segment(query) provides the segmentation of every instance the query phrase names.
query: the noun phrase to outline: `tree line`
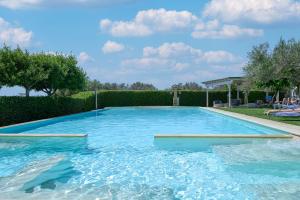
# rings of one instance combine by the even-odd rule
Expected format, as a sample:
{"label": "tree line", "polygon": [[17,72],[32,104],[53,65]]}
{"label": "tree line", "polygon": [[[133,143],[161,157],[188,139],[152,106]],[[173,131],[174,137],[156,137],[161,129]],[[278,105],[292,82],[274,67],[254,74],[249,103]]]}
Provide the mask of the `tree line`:
{"label": "tree line", "polygon": [[59,92],[63,94],[67,92],[77,91],[85,89],[87,82],[87,78],[86,74],[77,64],[76,56],[70,55],[65,55],[57,53],[55,54],[51,54],[43,52],[35,53],[30,53],[26,50],[19,48],[13,49],[7,46],[0,49],[0,87],[5,86],[9,87],[18,86],[25,88],[25,93],[28,97],[31,90],[41,91],[45,93],[49,96],[51,96]]}
{"label": "tree line", "polygon": [[[89,80],[88,82],[88,86],[87,90],[96,90],[94,89],[101,90],[159,90],[152,84],[140,82],[136,82],[131,84],[121,83],[111,83],[105,82],[107,83],[101,83],[100,81],[96,80]],[[166,89],[167,90],[175,90],[173,89],[182,90],[201,90],[202,88],[200,85],[194,82],[188,82],[186,83],[180,83],[172,85],[171,87]]]}

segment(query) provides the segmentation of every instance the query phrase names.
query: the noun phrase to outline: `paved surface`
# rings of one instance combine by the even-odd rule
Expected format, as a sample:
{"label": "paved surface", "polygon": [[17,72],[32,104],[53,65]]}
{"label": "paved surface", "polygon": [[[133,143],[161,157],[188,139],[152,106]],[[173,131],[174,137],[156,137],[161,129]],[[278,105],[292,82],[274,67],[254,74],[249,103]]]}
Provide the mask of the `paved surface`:
{"label": "paved surface", "polygon": [[218,109],[212,108],[203,107],[203,109],[214,112],[232,117],[243,120],[259,124],[265,126],[283,131],[289,133],[298,137],[300,137],[300,126],[293,125],[275,121],[255,117],[246,115]]}

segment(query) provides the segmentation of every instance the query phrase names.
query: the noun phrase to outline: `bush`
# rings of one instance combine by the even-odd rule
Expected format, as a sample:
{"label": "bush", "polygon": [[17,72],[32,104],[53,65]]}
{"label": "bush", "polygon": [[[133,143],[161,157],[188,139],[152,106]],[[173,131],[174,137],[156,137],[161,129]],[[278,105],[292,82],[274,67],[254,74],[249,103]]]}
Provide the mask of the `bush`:
{"label": "bush", "polygon": [[98,94],[98,106],[103,107],[128,106],[168,106],[172,105],[172,94],[168,91],[100,91]]}
{"label": "bush", "polygon": [[84,98],[60,97],[0,97],[0,126],[36,120],[53,117],[70,114],[87,111],[92,109],[91,105],[91,96]]}

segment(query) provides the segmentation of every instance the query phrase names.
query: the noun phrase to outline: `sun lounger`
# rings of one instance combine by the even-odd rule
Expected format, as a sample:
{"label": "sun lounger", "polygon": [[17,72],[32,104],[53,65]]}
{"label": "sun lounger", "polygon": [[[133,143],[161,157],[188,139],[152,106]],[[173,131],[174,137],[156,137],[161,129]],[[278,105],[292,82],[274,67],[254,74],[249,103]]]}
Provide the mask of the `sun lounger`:
{"label": "sun lounger", "polygon": [[296,111],[292,112],[276,112],[272,114],[273,116],[280,117],[300,117],[300,112],[294,112]]}
{"label": "sun lounger", "polygon": [[298,108],[296,109],[282,109],[268,110],[263,113],[267,115],[268,115],[280,112],[285,112],[283,113],[290,112],[296,112],[300,113],[300,109]]}

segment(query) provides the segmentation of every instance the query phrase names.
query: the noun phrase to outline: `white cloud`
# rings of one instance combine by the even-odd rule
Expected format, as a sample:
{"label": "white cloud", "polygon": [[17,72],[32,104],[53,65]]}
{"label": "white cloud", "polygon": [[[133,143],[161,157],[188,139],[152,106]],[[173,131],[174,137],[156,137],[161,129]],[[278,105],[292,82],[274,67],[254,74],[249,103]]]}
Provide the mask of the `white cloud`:
{"label": "white cloud", "polygon": [[122,61],[121,65],[124,69],[128,69],[128,68],[132,70],[143,71],[147,70],[151,71],[155,70],[164,71],[175,71],[173,72],[185,71],[192,67],[197,66],[216,64],[222,64],[235,63],[240,62],[240,58],[237,57],[231,53],[226,51],[208,51],[206,52],[196,48],[194,48],[184,43],[179,42],[177,43],[165,43],[158,47],[145,47],[143,50],[143,55],[141,58],[127,59]]}
{"label": "white cloud", "polygon": [[244,36],[248,36],[253,37],[262,36],[264,33],[264,31],[260,29],[244,28],[242,28],[236,25],[229,25],[227,24],[221,25],[218,20],[211,20],[213,21],[208,21],[206,24],[202,22],[198,23],[195,27],[194,31],[192,33],[192,37],[195,38],[209,38],[218,39],[231,38],[235,38]]}
{"label": "white cloud", "polygon": [[184,29],[192,26],[197,19],[197,17],[188,11],[184,11],[166,10],[162,8],[160,9],[154,9],[139,11],[135,17],[132,21],[112,21],[108,19],[104,19],[100,21],[100,27],[102,31],[107,32],[114,36],[120,37],[125,36],[147,36],[159,32],[164,32],[181,29]]}
{"label": "white cloud", "polygon": [[160,57],[163,58],[178,57],[176,56],[185,57],[193,56],[197,57],[200,56],[202,52],[201,51],[200,49],[196,49],[186,44],[181,42],[176,42],[178,43],[165,43],[158,47],[157,48],[153,47],[145,47],[143,50],[143,54],[145,57],[154,56]]}
{"label": "white cloud", "polygon": [[107,54],[110,53],[114,53],[123,51],[125,47],[123,46],[125,45],[112,41],[108,40],[110,41],[108,41],[103,45],[102,49],[103,53]]}
{"label": "white cloud", "polygon": [[80,52],[79,56],[78,57],[78,62],[82,64],[93,60],[93,58],[89,55],[87,54],[89,53],[84,52]]}
{"label": "white cloud", "polygon": [[31,31],[27,31],[20,27],[18,27],[14,26],[0,17],[0,41],[1,45],[3,43],[10,45],[18,45],[22,47],[28,46],[32,40],[33,34]]}
{"label": "white cloud", "polygon": [[105,0],[0,0],[0,6],[5,7],[11,9],[23,9],[35,7],[57,6],[68,6],[72,5],[76,6],[103,6],[113,4],[127,3],[134,0],[109,0],[111,1]]}
{"label": "white cloud", "polygon": [[300,2],[296,0],[211,0],[206,6],[203,12],[203,16],[208,17],[216,18],[223,21],[228,22],[238,21],[243,20],[253,21],[261,23],[269,23],[291,19],[295,17],[300,17]]}
{"label": "white cloud", "polygon": [[234,62],[239,59],[231,53],[226,51],[219,50],[217,51],[210,51],[204,52],[202,56],[202,60],[205,60],[205,62],[210,63],[216,63],[229,62]]}
{"label": "white cloud", "polygon": [[0,6],[6,7],[12,9],[18,9],[32,7],[39,5],[41,2],[42,4],[42,0],[0,0]]}
{"label": "white cloud", "polygon": [[120,37],[125,36],[147,36],[152,34],[152,30],[148,29],[150,28],[148,27],[143,24],[139,24],[135,22],[129,21],[117,21],[113,22],[108,19],[105,19],[100,21],[100,27],[102,31],[109,32],[111,35]]}
{"label": "white cloud", "polygon": [[226,51],[208,51],[206,52],[196,48],[191,47],[191,46],[181,42],[176,42],[178,43],[165,43],[158,47],[157,48],[153,47],[145,47],[143,50],[143,57],[149,58],[150,57],[155,57],[167,59],[178,59],[200,63],[200,62],[213,63],[235,62],[235,61],[239,59],[231,53]]}

